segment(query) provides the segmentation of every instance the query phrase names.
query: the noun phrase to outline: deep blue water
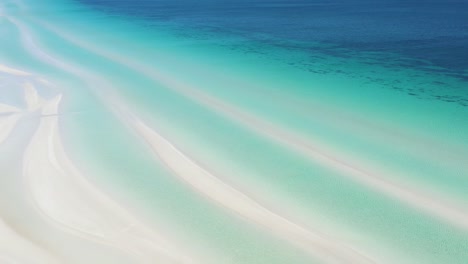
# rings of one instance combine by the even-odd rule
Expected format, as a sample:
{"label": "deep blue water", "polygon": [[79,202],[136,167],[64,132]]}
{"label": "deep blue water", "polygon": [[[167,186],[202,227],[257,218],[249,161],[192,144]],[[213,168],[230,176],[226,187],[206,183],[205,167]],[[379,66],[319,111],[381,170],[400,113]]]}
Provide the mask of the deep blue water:
{"label": "deep blue water", "polygon": [[[225,0],[221,1],[205,0],[78,0],[81,2],[109,12],[115,12],[143,18],[149,21],[168,22],[185,27],[237,35],[254,40],[267,41],[272,44],[296,47],[304,50],[317,48],[316,43],[323,43],[337,47],[361,51],[374,51],[395,53],[414,60],[405,63],[412,67],[442,67],[446,73],[468,80],[468,1],[444,0],[411,0],[407,1],[389,0],[368,1],[364,0],[283,0],[272,1],[264,0]],[[329,48],[326,52],[335,52]]]}

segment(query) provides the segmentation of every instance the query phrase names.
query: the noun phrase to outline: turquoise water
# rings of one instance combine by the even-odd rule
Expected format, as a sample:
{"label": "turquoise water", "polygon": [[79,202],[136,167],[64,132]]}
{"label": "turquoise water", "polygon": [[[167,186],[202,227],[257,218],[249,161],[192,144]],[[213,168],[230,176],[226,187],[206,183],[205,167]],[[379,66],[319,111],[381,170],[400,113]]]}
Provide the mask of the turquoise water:
{"label": "turquoise water", "polygon": [[[459,75],[413,66],[384,63],[401,54],[349,49],[319,42],[313,44],[317,51],[292,49],[236,34],[207,31],[202,27],[181,27],[180,22],[155,21],[149,26],[147,20],[129,14],[105,11],[78,2],[61,0],[38,2],[22,0],[3,3],[1,12],[21,23],[22,28],[1,16],[1,64],[35,73],[55,83],[53,91],[43,91],[44,98],[58,91],[64,95],[63,116],[60,120],[67,153],[96,185],[110,193],[133,213],[143,215],[151,223],[160,228],[202,263],[328,263],[323,259],[266,227],[232,211],[223,201],[217,201],[193,188],[153,154],[147,143],[117,115],[128,108],[203,168],[271,211],[309,230],[316,231],[365,255],[376,263],[465,263],[468,259],[467,215],[468,163],[468,109],[466,105],[466,79],[460,78],[461,69],[450,68]],[[41,52],[40,56],[20,39],[26,35]],[[445,211],[431,204],[440,204],[454,211]],[[336,56],[344,52],[350,52],[348,57]],[[126,105],[116,112],[115,105]]]}

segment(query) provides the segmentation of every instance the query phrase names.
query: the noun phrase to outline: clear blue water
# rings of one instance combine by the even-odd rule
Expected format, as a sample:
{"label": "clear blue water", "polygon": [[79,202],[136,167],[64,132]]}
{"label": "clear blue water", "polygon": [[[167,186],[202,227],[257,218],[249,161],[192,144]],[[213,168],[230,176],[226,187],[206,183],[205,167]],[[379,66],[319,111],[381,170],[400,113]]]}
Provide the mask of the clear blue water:
{"label": "clear blue water", "polygon": [[[55,84],[50,95],[62,94],[64,99],[60,110],[61,134],[71,161],[101,188],[117,189],[112,197],[136,206],[126,206],[132,212],[144,212],[156,230],[167,232],[167,237],[205,263],[241,264],[330,263],[314,253],[299,245],[302,240],[279,234],[264,218],[258,224],[250,214],[240,214],[228,199],[211,198],[219,191],[219,185],[207,191],[188,182],[201,178],[192,169],[182,172],[152,152],[169,152],[149,144],[152,140],[126,121],[125,114],[129,111],[171,142],[187,157],[218,179],[277,214],[307,229],[323,234],[372,258],[377,263],[415,264],[465,263],[468,258],[468,227],[458,219],[468,219],[468,122],[467,63],[466,2],[329,1],[174,1],[10,0],[0,4],[5,18],[0,17],[0,63],[36,74]],[[0,89],[8,97],[0,97],[5,104],[11,96],[10,86],[4,85]],[[71,263],[96,263],[91,253],[86,261],[67,261]],[[54,240],[46,235],[38,235],[35,240]],[[20,87],[26,79],[13,76]],[[1,77],[12,75],[0,69]],[[415,194],[404,196],[405,190]],[[437,207],[438,202],[448,206]]]}
{"label": "clear blue water", "polygon": [[461,78],[468,78],[468,1],[414,1],[379,0],[375,1],[335,0],[331,1],[317,0],[307,0],[269,1],[265,0],[241,1],[178,0],[174,1],[156,0],[78,0],[106,12],[116,12],[146,19],[146,24],[166,22],[186,28],[202,29],[214,34],[219,33],[241,36],[245,39],[265,42],[288,49],[299,49],[313,54],[319,51],[327,54],[346,58],[351,56],[349,50],[398,54],[400,58],[394,56],[387,62],[394,66],[413,67],[440,72]]}

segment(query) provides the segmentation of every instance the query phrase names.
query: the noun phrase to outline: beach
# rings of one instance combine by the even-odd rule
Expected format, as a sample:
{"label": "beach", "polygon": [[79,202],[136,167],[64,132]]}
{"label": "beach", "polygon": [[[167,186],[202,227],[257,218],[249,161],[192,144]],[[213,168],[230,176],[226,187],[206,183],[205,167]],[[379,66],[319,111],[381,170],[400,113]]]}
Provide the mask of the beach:
{"label": "beach", "polygon": [[[399,30],[382,27],[388,34],[367,31],[374,39],[353,27],[331,35],[320,31],[320,25],[331,30],[332,19],[341,27],[343,22],[324,11],[325,20],[309,20],[298,10],[322,10],[321,2],[270,3],[266,1],[217,4],[201,2],[199,8],[189,3],[138,1],[131,5],[123,0],[113,2],[81,0],[5,0],[0,5],[0,263],[81,263],[207,263],[227,264],[390,263],[467,263],[468,254],[468,84],[465,66],[455,58],[457,40],[448,41],[446,58],[442,61],[442,43],[425,44],[443,34],[457,34],[458,27],[444,33],[445,28],[434,28],[433,36],[417,27]],[[254,10],[262,17],[272,18],[295,9],[304,19],[285,13],[291,24],[274,30],[273,18],[252,27]],[[419,53],[409,47],[388,51],[406,33],[419,38],[404,45],[422,45]],[[302,30],[309,22],[317,25],[316,42],[310,41]],[[358,50],[351,39],[364,39]],[[294,22],[304,27],[286,32]]]}

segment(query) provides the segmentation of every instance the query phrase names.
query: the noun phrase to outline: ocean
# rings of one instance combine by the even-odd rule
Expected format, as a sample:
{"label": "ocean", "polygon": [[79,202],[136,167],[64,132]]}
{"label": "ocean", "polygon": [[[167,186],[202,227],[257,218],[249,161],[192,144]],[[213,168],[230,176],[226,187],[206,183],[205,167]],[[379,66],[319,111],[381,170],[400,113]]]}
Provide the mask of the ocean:
{"label": "ocean", "polygon": [[[38,241],[67,263],[181,263],[259,264],[264,263],[466,263],[468,255],[468,1],[346,1],[294,0],[290,1],[88,0],[6,0],[0,3],[0,64],[10,68],[0,68],[0,103],[30,109],[22,123],[0,147],[0,170],[5,172],[1,184],[22,190],[21,183],[10,179],[42,175],[44,180],[31,190],[42,214],[34,214],[27,200],[16,199],[19,209],[15,209],[7,202],[0,203],[0,216],[17,225],[33,241]],[[88,186],[79,187],[77,179],[61,182],[70,175],[80,175],[130,214],[139,219],[168,243],[159,244],[155,238],[121,230],[141,230],[130,224],[113,229],[112,218],[126,223],[121,215],[101,204]],[[27,132],[36,126],[45,130],[47,117],[57,116],[57,132]],[[40,98],[37,109],[30,106],[34,96],[23,96],[23,87],[35,87]],[[61,154],[51,142],[54,135],[59,135],[65,151]],[[31,169],[14,170],[12,166],[33,166],[40,156],[50,157]],[[69,197],[59,192],[41,192],[41,188],[64,190],[75,195]],[[61,104],[56,115],[47,107],[58,100]],[[8,162],[11,149],[18,152],[17,163]],[[36,135],[29,144],[14,143],[28,137],[28,133]],[[45,201],[63,200],[62,204],[50,207]],[[61,230],[43,217],[62,223]],[[27,152],[44,154],[20,156],[23,149]],[[32,73],[25,77],[10,69]],[[49,142],[49,148],[40,148],[40,142]],[[56,156],[69,157],[62,164]],[[34,216],[22,221],[25,212]],[[86,238],[87,234],[95,234],[96,240]],[[75,253],[68,252],[66,245],[71,245]]]}

